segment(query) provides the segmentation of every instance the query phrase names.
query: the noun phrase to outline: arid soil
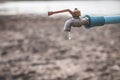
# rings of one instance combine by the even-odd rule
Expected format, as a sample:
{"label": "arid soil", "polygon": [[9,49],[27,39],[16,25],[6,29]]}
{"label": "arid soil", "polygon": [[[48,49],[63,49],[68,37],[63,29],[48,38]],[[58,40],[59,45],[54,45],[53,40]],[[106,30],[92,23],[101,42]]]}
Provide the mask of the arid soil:
{"label": "arid soil", "polygon": [[72,28],[71,37],[72,35],[72,40],[68,40],[68,33],[64,32],[63,30],[64,22],[69,18],[65,17],[57,17],[59,18],[46,17],[38,15],[15,15],[13,16],[0,16],[0,80],[120,80],[120,24],[104,25],[106,26],[97,27],[90,29],[85,29],[84,27],[78,28]]}

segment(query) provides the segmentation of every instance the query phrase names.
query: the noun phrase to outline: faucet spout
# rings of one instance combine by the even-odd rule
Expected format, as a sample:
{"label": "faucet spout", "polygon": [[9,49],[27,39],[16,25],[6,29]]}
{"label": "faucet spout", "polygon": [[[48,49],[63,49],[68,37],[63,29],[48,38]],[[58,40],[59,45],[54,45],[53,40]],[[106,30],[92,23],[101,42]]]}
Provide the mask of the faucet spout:
{"label": "faucet spout", "polygon": [[64,27],[64,31],[66,31],[70,32],[71,31],[71,27],[73,23],[73,19],[70,19],[66,21]]}
{"label": "faucet spout", "polygon": [[83,18],[78,18],[80,17],[76,18],[68,19],[65,23],[64,27],[64,31],[66,31],[70,32],[71,31],[71,27],[82,27],[82,25],[86,25],[89,24],[89,21],[87,17]]}

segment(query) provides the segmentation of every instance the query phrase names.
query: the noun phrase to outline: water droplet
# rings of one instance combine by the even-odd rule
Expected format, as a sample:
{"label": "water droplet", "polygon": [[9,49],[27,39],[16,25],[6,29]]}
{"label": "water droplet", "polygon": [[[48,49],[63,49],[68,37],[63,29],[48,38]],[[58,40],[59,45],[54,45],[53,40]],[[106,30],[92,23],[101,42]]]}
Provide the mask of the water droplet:
{"label": "water droplet", "polygon": [[71,32],[68,32],[68,39],[71,40]]}

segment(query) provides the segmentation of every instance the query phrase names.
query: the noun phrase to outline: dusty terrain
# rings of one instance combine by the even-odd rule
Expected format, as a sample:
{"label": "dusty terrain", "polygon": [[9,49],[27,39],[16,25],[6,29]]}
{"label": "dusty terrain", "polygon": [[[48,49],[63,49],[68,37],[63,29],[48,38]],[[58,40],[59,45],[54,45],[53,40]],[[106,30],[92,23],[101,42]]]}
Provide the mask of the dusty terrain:
{"label": "dusty terrain", "polygon": [[38,15],[28,15],[26,16],[20,15],[18,16],[0,16],[0,80],[120,80],[120,24],[103,26],[90,29],[80,28],[72,28],[72,40],[68,40],[67,35],[67,33],[63,31],[64,22],[68,19],[66,17],[62,17],[56,18],[46,17]]}

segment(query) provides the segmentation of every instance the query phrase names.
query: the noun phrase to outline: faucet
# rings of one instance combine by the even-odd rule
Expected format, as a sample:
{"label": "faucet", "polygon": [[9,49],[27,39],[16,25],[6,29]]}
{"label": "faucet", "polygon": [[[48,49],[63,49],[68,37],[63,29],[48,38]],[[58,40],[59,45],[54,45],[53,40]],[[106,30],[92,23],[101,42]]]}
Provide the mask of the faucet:
{"label": "faucet", "polygon": [[71,27],[82,27],[80,26],[89,24],[89,21],[87,17],[79,17],[81,16],[81,12],[76,8],[75,7],[74,11],[72,11],[68,9],[58,11],[52,12],[53,11],[48,12],[48,14],[49,16],[57,13],[65,12],[69,12],[72,16],[72,18],[67,20],[65,23],[64,27],[64,31],[66,31],[70,32],[71,31]]}
{"label": "faucet", "polygon": [[68,9],[56,11],[52,12],[54,11],[49,11],[48,14],[50,16],[54,14],[65,12],[69,12],[72,16],[72,18],[67,20],[65,23],[64,27],[64,31],[70,32],[71,31],[71,27],[80,27],[84,25],[84,27],[88,29],[94,27],[99,26],[103,26],[105,24],[111,24],[120,23],[120,15],[116,16],[96,16],[86,15],[83,17],[81,17],[81,12],[76,8],[75,7],[74,11],[72,11]]}

